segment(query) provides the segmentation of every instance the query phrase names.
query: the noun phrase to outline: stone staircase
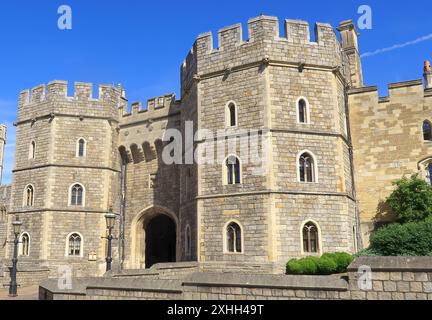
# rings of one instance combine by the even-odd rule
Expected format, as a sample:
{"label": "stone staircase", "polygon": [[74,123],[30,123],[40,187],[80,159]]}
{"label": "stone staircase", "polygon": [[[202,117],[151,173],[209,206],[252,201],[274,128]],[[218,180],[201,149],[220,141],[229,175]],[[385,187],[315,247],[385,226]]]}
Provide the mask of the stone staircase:
{"label": "stone staircase", "polygon": [[199,271],[199,264],[196,262],[183,262],[181,263],[165,263],[157,264],[148,269],[129,270],[117,271],[108,272],[105,276],[116,279],[137,279],[160,280],[183,280],[187,276],[198,271]]}

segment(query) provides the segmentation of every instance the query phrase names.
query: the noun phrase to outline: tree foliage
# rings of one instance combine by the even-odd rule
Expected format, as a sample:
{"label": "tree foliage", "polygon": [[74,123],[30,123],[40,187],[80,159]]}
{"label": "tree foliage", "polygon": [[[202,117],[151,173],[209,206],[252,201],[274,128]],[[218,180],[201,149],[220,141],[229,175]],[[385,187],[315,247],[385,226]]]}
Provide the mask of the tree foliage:
{"label": "tree foliage", "polygon": [[370,240],[370,245],[369,252],[384,256],[432,256],[432,218],[429,218],[424,221],[418,222],[412,222],[404,224],[395,223],[380,229],[373,233]]}
{"label": "tree foliage", "polygon": [[423,179],[419,178],[418,175],[414,175],[409,179],[405,177],[393,183],[396,187],[392,194],[388,197],[387,202],[394,213],[398,216],[399,222],[404,223],[416,221],[422,221],[432,216],[432,186]]}

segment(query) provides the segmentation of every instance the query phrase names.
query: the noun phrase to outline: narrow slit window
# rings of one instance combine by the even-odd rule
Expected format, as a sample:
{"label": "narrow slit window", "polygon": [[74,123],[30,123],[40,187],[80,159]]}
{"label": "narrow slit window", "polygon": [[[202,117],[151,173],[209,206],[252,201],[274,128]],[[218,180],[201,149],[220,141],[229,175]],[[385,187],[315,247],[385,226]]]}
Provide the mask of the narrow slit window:
{"label": "narrow slit window", "polygon": [[234,156],[230,156],[226,161],[227,178],[227,182],[229,185],[240,184],[241,182],[241,175],[240,162],[238,158]]}
{"label": "narrow slit window", "polygon": [[305,100],[304,99],[300,99],[298,103],[298,109],[299,123],[306,123],[308,122],[307,115],[307,105]]}
{"label": "narrow slit window", "polygon": [[228,225],[227,230],[227,248],[228,252],[233,253],[241,253],[242,251],[242,239],[241,230],[240,226],[236,223],[233,222]]}

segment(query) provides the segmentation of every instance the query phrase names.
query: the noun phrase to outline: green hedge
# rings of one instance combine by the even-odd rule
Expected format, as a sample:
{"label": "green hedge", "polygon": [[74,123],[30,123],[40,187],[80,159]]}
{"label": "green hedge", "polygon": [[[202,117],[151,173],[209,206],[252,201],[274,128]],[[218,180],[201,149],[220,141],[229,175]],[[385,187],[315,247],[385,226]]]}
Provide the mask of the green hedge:
{"label": "green hedge", "polygon": [[370,240],[370,246],[369,250],[383,256],[432,256],[432,219],[430,218],[421,222],[414,222],[403,224],[393,224],[382,228],[373,233]]}
{"label": "green hedge", "polygon": [[369,248],[368,248],[360,251],[354,255],[355,258],[365,256],[380,256],[381,254]]}
{"label": "green hedge", "polygon": [[327,253],[320,257],[309,257],[301,259],[293,259],[288,262],[286,268],[287,274],[300,275],[328,275],[333,274],[342,273],[346,272],[348,266],[353,260],[353,256],[347,253]]}

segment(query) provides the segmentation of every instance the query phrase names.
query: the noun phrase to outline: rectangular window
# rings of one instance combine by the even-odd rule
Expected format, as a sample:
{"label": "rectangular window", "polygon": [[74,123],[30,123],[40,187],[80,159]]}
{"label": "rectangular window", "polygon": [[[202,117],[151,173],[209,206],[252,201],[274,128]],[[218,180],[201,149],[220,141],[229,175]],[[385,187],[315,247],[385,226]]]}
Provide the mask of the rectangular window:
{"label": "rectangular window", "polygon": [[80,206],[82,205],[82,192],[80,192],[78,191],[77,205]]}
{"label": "rectangular window", "polygon": [[228,184],[233,184],[234,179],[233,175],[234,177],[234,172],[233,167],[235,167],[231,164],[229,164],[228,167]]}
{"label": "rectangular window", "polygon": [[84,145],[85,144],[81,143],[79,145],[79,157],[83,157],[84,155]]}
{"label": "rectangular window", "polygon": [[148,185],[149,189],[153,189],[157,187],[157,174],[150,174],[149,177],[149,183]]}

